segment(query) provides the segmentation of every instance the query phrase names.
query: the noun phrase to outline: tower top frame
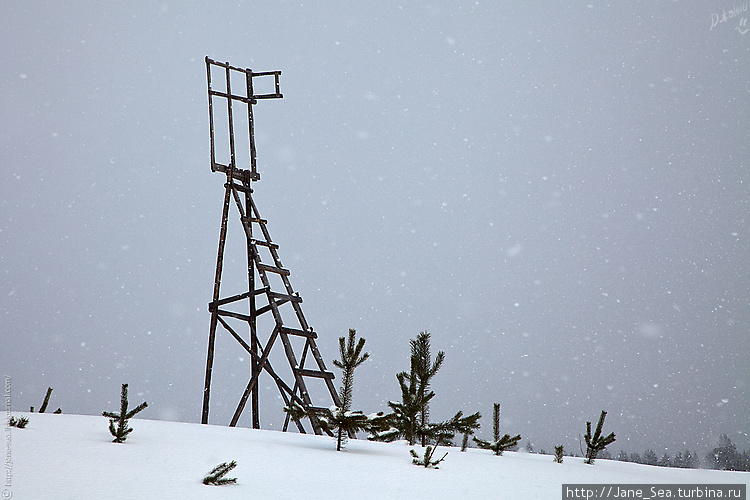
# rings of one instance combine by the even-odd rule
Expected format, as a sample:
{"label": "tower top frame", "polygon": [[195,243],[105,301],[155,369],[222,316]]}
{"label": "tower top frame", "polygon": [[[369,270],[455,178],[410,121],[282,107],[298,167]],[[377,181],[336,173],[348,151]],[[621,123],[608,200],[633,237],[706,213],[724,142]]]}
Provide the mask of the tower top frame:
{"label": "tower top frame", "polygon": [[[251,69],[233,66],[227,62],[219,62],[205,56],[208,89],[211,166],[212,172],[228,173],[232,179],[255,181],[261,180],[257,169],[256,150],[254,138],[254,126],[253,107],[259,100],[284,98],[279,88],[281,71],[273,71],[255,72]],[[247,128],[247,137],[250,158],[249,169],[238,168],[238,161],[244,161],[238,157],[235,141],[235,128]],[[217,126],[223,126],[223,121],[217,119],[221,108],[214,108],[214,99],[223,99],[227,102],[225,112],[227,128],[225,129],[226,143],[218,136]],[[265,83],[272,79],[272,92],[256,93],[256,82],[261,78]],[[222,75],[218,83],[214,79],[215,74]],[[223,155],[226,159],[223,163],[216,158]],[[242,113],[237,114],[235,108]]]}

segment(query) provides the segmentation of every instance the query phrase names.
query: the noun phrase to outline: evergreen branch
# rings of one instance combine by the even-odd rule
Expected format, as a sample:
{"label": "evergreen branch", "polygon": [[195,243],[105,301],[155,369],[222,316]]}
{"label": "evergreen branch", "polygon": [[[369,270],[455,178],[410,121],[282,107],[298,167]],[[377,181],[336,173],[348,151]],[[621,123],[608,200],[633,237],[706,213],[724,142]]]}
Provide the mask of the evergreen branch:
{"label": "evergreen branch", "polygon": [[516,447],[522,436],[518,435],[512,437],[507,433],[497,440],[490,442],[476,438],[473,438],[474,442],[481,448],[493,451],[496,456],[501,456],[505,450],[506,451]]}
{"label": "evergreen branch", "polygon": [[308,416],[308,411],[296,402],[292,402],[291,405],[284,407],[283,411],[289,414],[292,419],[297,422]]}
{"label": "evergreen branch", "polygon": [[128,419],[132,418],[134,415],[138,413],[144,409],[148,406],[146,402],[144,402],[138,406],[134,409],[130,411],[127,413],[125,418]]}
{"label": "evergreen branch", "polygon": [[22,416],[18,418],[11,416],[8,421],[8,425],[16,427],[20,429],[24,429],[29,422],[29,420],[26,416]]}
{"label": "evergreen branch", "polygon": [[420,434],[424,436],[428,440],[437,444],[449,445],[457,434],[470,434],[480,427],[479,420],[482,415],[478,412],[468,416],[464,416],[461,410],[450,419],[443,422],[429,424],[424,428],[420,428]]}
{"label": "evergreen branch", "polygon": [[432,460],[433,455],[437,448],[437,446],[427,446],[425,450],[425,454],[421,459],[414,449],[410,449],[410,453],[413,458],[412,462],[414,465],[423,466],[426,468],[432,467],[438,469],[437,465],[444,460],[448,453],[447,451],[443,456],[443,457],[437,460]]}
{"label": "evergreen branch", "polygon": [[236,483],[237,478],[223,478],[227,473],[236,467],[237,462],[233,460],[229,463],[225,462],[216,466],[209,474],[205,476],[202,482],[205,485],[215,485],[217,486]]}
{"label": "evergreen branch", "polygon": [[391,442],[395,441],[401,437],[401,432],[398,428],[394,427],[389,427],[388,429],[380,431],[374,430],[367,440],[373,441],[386,442]]}

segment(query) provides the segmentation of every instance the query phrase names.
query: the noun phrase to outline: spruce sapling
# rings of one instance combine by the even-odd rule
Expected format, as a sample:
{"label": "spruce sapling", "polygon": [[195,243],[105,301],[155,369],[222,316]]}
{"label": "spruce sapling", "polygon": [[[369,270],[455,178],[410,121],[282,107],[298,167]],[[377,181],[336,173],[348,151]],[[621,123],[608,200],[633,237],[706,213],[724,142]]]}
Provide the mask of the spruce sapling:
{"label": "spruce sapling", "polygon": [[602,429],[607,412],[602,410],[594,435],[591,435],[591,422],[587,422],[587,431],[584,437],[587,445],[585,464],[593,464],[598,453],[606,448],[610,444],[615,441],[615,434],[611,433],[605,437],[602,436]]}
{"label": "spruce sapling", "polygon": [[500,405],[497,403],[493,403],[493,433],[494,441],[490,442],[476,438],[473,438],[474,442],[480,447],[484,449],[488,449],[494,452],[498,456],[502,455],[502,452],[513,448],[517,445],[522,436],[518,435],[511,437],[508,433],[500,437]]}
{"label": "spruce sapling", "polygon": [[421,459],[414,449],[410,449],[410,453],[413,458],[412,462],[414,465],[423,466],[426,468],[434,467],[435,469],[440,468],[436,466],[444,460],[448,453],[447,451],[443,456],[443,457],[437,460],[432,460],[433,455],[437,448],[437,446],[427,446],[424,455]]}
{"label": "spruce sapling", "polygon": [[554,458],[554,462],[559,463],[563,463],[563,445],[559,445],[554,447],[555,454]]}
{"label": "spruce sapling", "polygon": [[382,441],[391,441],[401,438],[407,440],[410,445],[414,445],[417,439],[421,439],[422,447],[426,445],[427,440],[436,437],[428,435],[429,429],[429,402],[436,394],[429,389],[430,380],[440,368],[444,360],[444,353],[440,351],[433,362],[430,353],[430,334],[425,331],[419,334],[416,339],[411,340],[410,372],[400,372],[396,375],[402,394],[401,402],[388,401],[392,411],[393,428],[384,433],[375,433],[368,439]]}
{"label": "spruce sapling", "polygon": [[410,341],[411,349],[411,370],[408,378],[416,383],[416,389],[419,396],[424,400],[424,404],[418,413],[419,415],[419,420],[417,428],[417,433],[421,439],[421,445],[425,447],[428,437],[424,431],[427,428],[429,420],[429,399],[424,399],[428,393],[431,380],[440,368],[445,358],[445,353],[440,350],[433,361],[431,360],[430,347],[430,332],[424,331],[419,333],[416,339]]}
{"label": "spruce sapling", "polygon": [[362,430],[376,434],[390,429],[391,415],[385,415],[381,412],[366,415],[360,411],[351,411],[354,369],[360,365],[369,358],[369,352],[361,353],[366,341],[363,337],[356,341],[356,330],[349,329],[348,340],[344,337],[339,337],[339,343],[341,360],[334,360],[333,364],[342,370],[342,386],[340,390],[340,400],[341,406],[332,406],[328,408],[305,408],[295,401],[283,409],[296,421],[306,417],[317,423],[323,431],[335,436],[337,443],[337,451],[341,451],[349,436],[353,436],[358,431]]}
{"label": "spruce sapling", "polygon": [[[355,345],[356,329],[349,329],[348,336],[348,340],[343,337],[339,338],[340,355],[341,360],[333,360],[334,365],[342,370],[342,385],[340,392],[341,407],[339,409],[337,416],[339,420],[344,420],[351,407],[353,391],[353,381],[354,369],[360,365],[369,358],[369,352],[362,353],[363,348],[366,341],[364,338],[360,338]],[[337,451],[341,451],[342,444],[345,443],[349,432],[355,432],[343,421],[337,425]]]}
{"label": "spruce sapling", "polygon": [[202,482],[205,485],[214,485],[218,486],[237,483],[237,478],[224,478],[226,474],[237,466],[237,464],[234,460],[229,463],[225,462],[216,466],[209,474],[205,476]]}
{"label": "spruce sapling", "polygon": [[401,402],[388,401],[388,405],[394,412],[390,415],[392,427],[384,432],[373,432],[368,439],[389,442],[398,439],[405,439],[412,445],[416,444],[418,439],[424,447],[428,441],[437,445],[450,444],[457,433],[463,434],[472,432],[479,427],[478,421],[481,416],[478,412],[464,417],[460,411],[453,417],[445,422],[429,423],[429,404],[435,393],[429,387],[431,379],[441,367],[445,357],[444,352],[439,351],[433,362],[430,352],[430,334],[424,330],[411,342],[410,372],[401,372],[396,375],[402,394]]}
{"label": "spruce sapling", "polygon": [[22,416],[18,418],[11,416],[8,421],[8,425],[11,426],[17,427],[17,428],[21,429],[25,428],[29,421],[28,417]]}
{"label": "spruce sapling", "polygon": [[128,427],[128,420],[148,406],[146,402],[144,402],[132,410],[128,411],[128,384],[122,384],[121,393],[121,409],[119,414],[112,412],[102,412],[103,416],[110,418],[109,429],[114,438],[113,442],[118,443],[124,443],[128,435],[133,429]]}
{"label": "spruce sapling", "polygon": [[391,415],[393,428],[384,433],[374,433],[369,439],[389,442],[400,438],[408,441],[410,445],[415,445],[419,430],[420,420],[419,415],[421,411],[436,394],[432,391],[422,394],[418,391],[416,378],[405,372],[400,372],[396,376],[401,389],[402,397],[402,402],[389,401],[388,406],[394,411]]}

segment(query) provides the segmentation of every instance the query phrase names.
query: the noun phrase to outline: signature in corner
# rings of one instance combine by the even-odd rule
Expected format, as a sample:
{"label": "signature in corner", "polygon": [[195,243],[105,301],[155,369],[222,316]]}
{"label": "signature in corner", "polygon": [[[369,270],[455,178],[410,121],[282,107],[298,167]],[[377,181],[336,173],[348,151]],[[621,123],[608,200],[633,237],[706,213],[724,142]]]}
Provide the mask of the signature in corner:
{"label": "signature in corner", "polygon": [[743,3],[736,5],[731,10],[722,9],[722,13],[713,13],[710,17],[710,27],[709,32],[722,23],[728,22],[732,19],[739,18],[739,23],[735,28],[741,35],[745,35],[749,31],[747,20],[748,2],[743,2]]}

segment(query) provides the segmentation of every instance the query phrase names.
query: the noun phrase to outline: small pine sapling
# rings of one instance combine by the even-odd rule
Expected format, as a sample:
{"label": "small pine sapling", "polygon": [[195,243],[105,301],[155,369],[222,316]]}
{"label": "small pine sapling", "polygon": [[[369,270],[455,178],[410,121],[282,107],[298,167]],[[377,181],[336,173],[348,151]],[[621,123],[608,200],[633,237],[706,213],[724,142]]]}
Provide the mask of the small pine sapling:
{"label": "small pine sapling", "polygon": [[493,403],[493,433],[494,441],[490,442],[476,438],[473,438],[474,442],[481,448],[491,450],[498,456],[502,455],[503,451],[511,449],[517,446],[518,442],[521,440],[521,436],[517,435],[512,437],[508,434],[500,436],[500,405],[497,403]]}
{"label": "small pine sapling", "polygon": [[390,442],[400,438],[408,441],[410,445],[415,445],[419,431],[419,413],[436,394],[432,391],[422,394],[418,391],[416,377],[411,377],[407,372],[400,372],[396,375],[402,394],[402,402],[389,401],[388,406],[394,411],[391,415],[393,429],[380,433],[375,432],[369,439],[373,440]]}
{"label": "small pine sapling", "polygon": [[430,446],[428,445],[425,450],[424,456],[421,459],[414,449],[410,449],[410,453],[413,458],[412,462],[414,465],[423,466],[426,468],[430,468],[431,467],[436,469],[440,468],[437,465],[444,460],[448,453],[447,451],[443,456],[443,457],[437,460],[433,460],[433,456],[438,446]]}
{"label": "small pine sapling", "polygon": [[478,412],[464,417],[460,411],[447,421],[433,423],[429,422],[429,403],[436,394],[429,388],[431,380],[443,364],[446,354],[441,350],[433,360],[430,353],[430,334],[424,330],[411,342],[410,372],[400,372],[395,374],[402,393],[401,402],[388,401],[388,405],[392,410],[390,416],[392,426],[383,432],[371,432],[370,440],[391,442],[397,439],[406,439],[410,445],[414,445],[419,441],[423,447],[429,442],[438,445],[452,444],[455,434],[471,433],[479,427],[478,419],[482,417]]}
{"label": "small pine sapling", "polygon": [[503,452],[515,448],[520,440],[520,434],[512,437],[507,433],[500,438],[492,442],[489,442],[474,438],[475,443],[481,448],[493,451],[496,456],[501,456]]}
{"label": "small pine sapling", "polygon": [[133,429],[128,427],[128,420],[148,406],[146,402],[144,402],[132,410],[128,411],[128,384],[122,384],[121,393],[121,408],[120,413],[108,412],[102,412],[103,416],[110,418],[109,429],[114,438],[113,442],[118,443],[124,443],[128,435]]}
{"label": "small pine sapling", "polygon": [[203,479],[203,485],[214,485],[218,486],[237,483],[237,478],[224,478],[225,475],[237,466],[237,464],[234,460],[229,463],[225,462],[218,465],[207,475]]}
{"label": "small pine sapling", "polygon": [[[354,370],[370,357],[368,352],[361,353],[366,342],[365,338],[360,338],[355,345],[356,333],[356,329],[349,329],[348,338],[340,337],[339,342],[341,360],[334,360],[332,364],[342,370],[342,385],[340,392],[341,407],[339,409],[337,417],[343,425],[338,425],[336,434],[337,444],[337,451],[341,451],[342,445],[346,442],[349,432],[355,431],[343,422],[351,408],[353,393],[353,382]],[[358,427],[352,421],[352,427]]]}
{"label": "small pine sapling", "polygon": [[586,456],[584,463],[593,465],[595,459],[598,453],[605,449],[610,444],[615,441],[615,434],[611,433],[605,437],[602,436],[602,429],[607,412],[602,410],[594,435],[591,435],[591,422],[586,422],[587,431],[584,437],[587,445]]}
{"label": "small pine sapling", "polygon": [[8,425],[11,426],[21,429],[25,428],[29,421],[28,417],[22,416],[18,418],[11,416],[8,421]]}
{"label": "small pine sapling", "polygon": [[564,452],[563,445],[559,445],[554,447],[555,454],[554,458],[554,462],[559,463],[563,463],[563,454]]}
{"label": "small pine sapling", "polygon": [[434,361],[431,359],[430,348],[430,332],[424,331],[419,333],[416,339],[410,341],[411,351],[411,366],[410,373],[408,378],[416,383],[416,389],[419,396],[424,402],[418,413],[418,422],[416,426],[418,436],[421,440],[421,445],[425,446],[429,437],[425,431],[428,427],[429,417],[429,399],[425,399],[429,391],[430,382],[442,365],[446,356],[443,351],[439,351]]}
{"label": "small pine sapling", "polygon": [[340,406],[332,406],[328,408],[305,408],[295,401],[283,409],[296,421],[306,417],[316,424],[325,432],[335,437],[337,444],[337,451],[341,451],[349,437],[360,431],[365,431],[377,434],[385,431],[391,427],[391,415],[386,415],[382,412],[366,415],[362,411],[351,410],[353,391],[354,370],[369,358],[369,353],[362,351],[366,341],[363,337],[356,341],[356,329],[349,329],[348,338],[339,337],[340,355],[341,359],[332,361],[334,365],[342,370],[342,385],[340,389]]}

